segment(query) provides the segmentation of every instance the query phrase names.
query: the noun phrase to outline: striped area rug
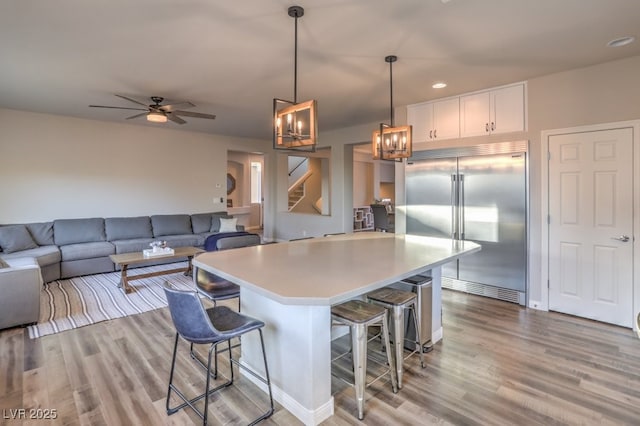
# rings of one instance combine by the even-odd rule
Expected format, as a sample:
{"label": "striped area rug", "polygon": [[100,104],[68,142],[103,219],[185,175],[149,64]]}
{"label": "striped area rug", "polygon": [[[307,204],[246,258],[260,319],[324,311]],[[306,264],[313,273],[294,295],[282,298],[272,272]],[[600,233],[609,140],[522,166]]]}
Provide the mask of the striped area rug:
{"label": "striped area rug", "polygon": [[[40,318],[38,324],[27,327],[31,339],[100,322],[145,312],[167,306],[162,284],[167,281],[177,288],[186,290],[194,288],[192,278],[181,273],[176,273],[130,281],[129,283],[133,291],[125,295],[118,285],[121,272],[108,273],[84,276],[55,281],[44,285],[41,294]],[[130,270],[131,275],[181,267],[186,267],[186,262],[175,263],[134,269]]]}

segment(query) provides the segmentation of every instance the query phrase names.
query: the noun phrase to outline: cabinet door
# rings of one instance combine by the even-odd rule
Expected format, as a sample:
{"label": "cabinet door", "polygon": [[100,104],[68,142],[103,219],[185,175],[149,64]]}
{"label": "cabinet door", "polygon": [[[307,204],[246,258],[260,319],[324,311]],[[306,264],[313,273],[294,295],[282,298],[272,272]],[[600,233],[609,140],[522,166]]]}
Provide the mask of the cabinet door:
{"label": "cabinet door", "polygon": [[459,138],[460,136],[460,115],[459,98],[446,100],[433,103],[433,138],[437,140]]}
{"label": "cabinet door", "polygon": [[517,85],[491,91],[491,123],[490,125],[492,133],[502,133],[520,131],[524,130],[524,85]]}
{"label": "cabinet door", "polygon": [[489,124],[490,122],[490,101],[491,99],[490,92],[484,92],[460,97],[460,135],[463,137],[469,137],[489,134],[490,130]]}
{"label": "cabinet door", "polygon": [[421,104],[411,105],[407,107],[407,123],[412,126],[412,138],[414,142],[424,142],[432,139],[433,131],[433,106],[430,102]]}

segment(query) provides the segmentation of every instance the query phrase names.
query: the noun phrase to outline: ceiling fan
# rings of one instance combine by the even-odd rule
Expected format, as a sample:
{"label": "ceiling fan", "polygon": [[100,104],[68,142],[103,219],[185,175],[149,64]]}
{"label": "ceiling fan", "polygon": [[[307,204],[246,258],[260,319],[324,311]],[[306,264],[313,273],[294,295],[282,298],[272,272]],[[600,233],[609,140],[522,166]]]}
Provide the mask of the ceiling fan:
{"label": "ceiling fan", "polygon": [[215,119],[216,115],[194,112],[181,110],[194,107],[196,106],[190,102],[181,102],[168,105],[162,105],[164,97],[153,96],[149,99],[154,103],[149,105],[125,96],[116,94],[116,96],[144,107],[145,108],[136,108],[96,105],[89,105],[89,107],[144,111],[144,112],[125,118],[130,119],[146,116],[147,121],[163,123],[169,120],[178,124],[185,124],[186,122],[180,116],[208,119]]}

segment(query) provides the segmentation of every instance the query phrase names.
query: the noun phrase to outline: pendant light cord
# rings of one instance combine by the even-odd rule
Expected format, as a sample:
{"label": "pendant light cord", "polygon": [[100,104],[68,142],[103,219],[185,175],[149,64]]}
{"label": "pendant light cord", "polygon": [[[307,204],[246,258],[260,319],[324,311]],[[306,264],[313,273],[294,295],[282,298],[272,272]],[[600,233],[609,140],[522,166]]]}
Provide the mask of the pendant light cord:
{"label": "pendant light cord", "polygon": [[297,105],[297,70],[298,32],[298,18],[304,16],[304,9],[300,6],[291,6],[288,10],[288,16],[295,18],[294,31],[294,84],[293,103]]}
{"label": "pendant light cord", "polygon": [[389,61],[390,73],[390,123],[391,127],[394,127],[394,117],[393,98],[393,76],[392,67],[393,61]]}
{"label": "pendant light cord", "polygon": [[393,75],[392,66],[393,62],[397,61],[397,56],[393,55],[385,56],[385,61],[389,63],[390,83],[390,120],[391,122],[389,126],[394,127],[394,119],[393,96]]}
{"label": "pendant light cord", "polygon": [[295,18],[295,22],[294,29],[295,27],[294,35],[295,33],[294,50],[294,94],[293,98],[294,104],[297,104],[297,61],[298,39],[298,17],[296,14]]}

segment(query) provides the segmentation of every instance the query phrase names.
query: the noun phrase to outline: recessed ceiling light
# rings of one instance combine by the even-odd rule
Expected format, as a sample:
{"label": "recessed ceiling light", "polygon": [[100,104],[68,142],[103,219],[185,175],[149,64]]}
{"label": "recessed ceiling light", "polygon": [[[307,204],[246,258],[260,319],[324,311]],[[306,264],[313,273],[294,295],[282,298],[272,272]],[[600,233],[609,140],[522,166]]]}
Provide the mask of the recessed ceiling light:
{"label": "recessed ceiling light", "polygon": [[612,47],[619,47],[627,45],[632,43],[635,41],[635,37],[631,36],[625,36],[627,37],[623,37],[612,40],[607,43],[607,46]]}
{"label": "recessed ceiling light", "polygon": [[438,82],[434,84],[433,83],[432,88],[437,89],[445,88],[447,85],[446,83],[442,82]]}

